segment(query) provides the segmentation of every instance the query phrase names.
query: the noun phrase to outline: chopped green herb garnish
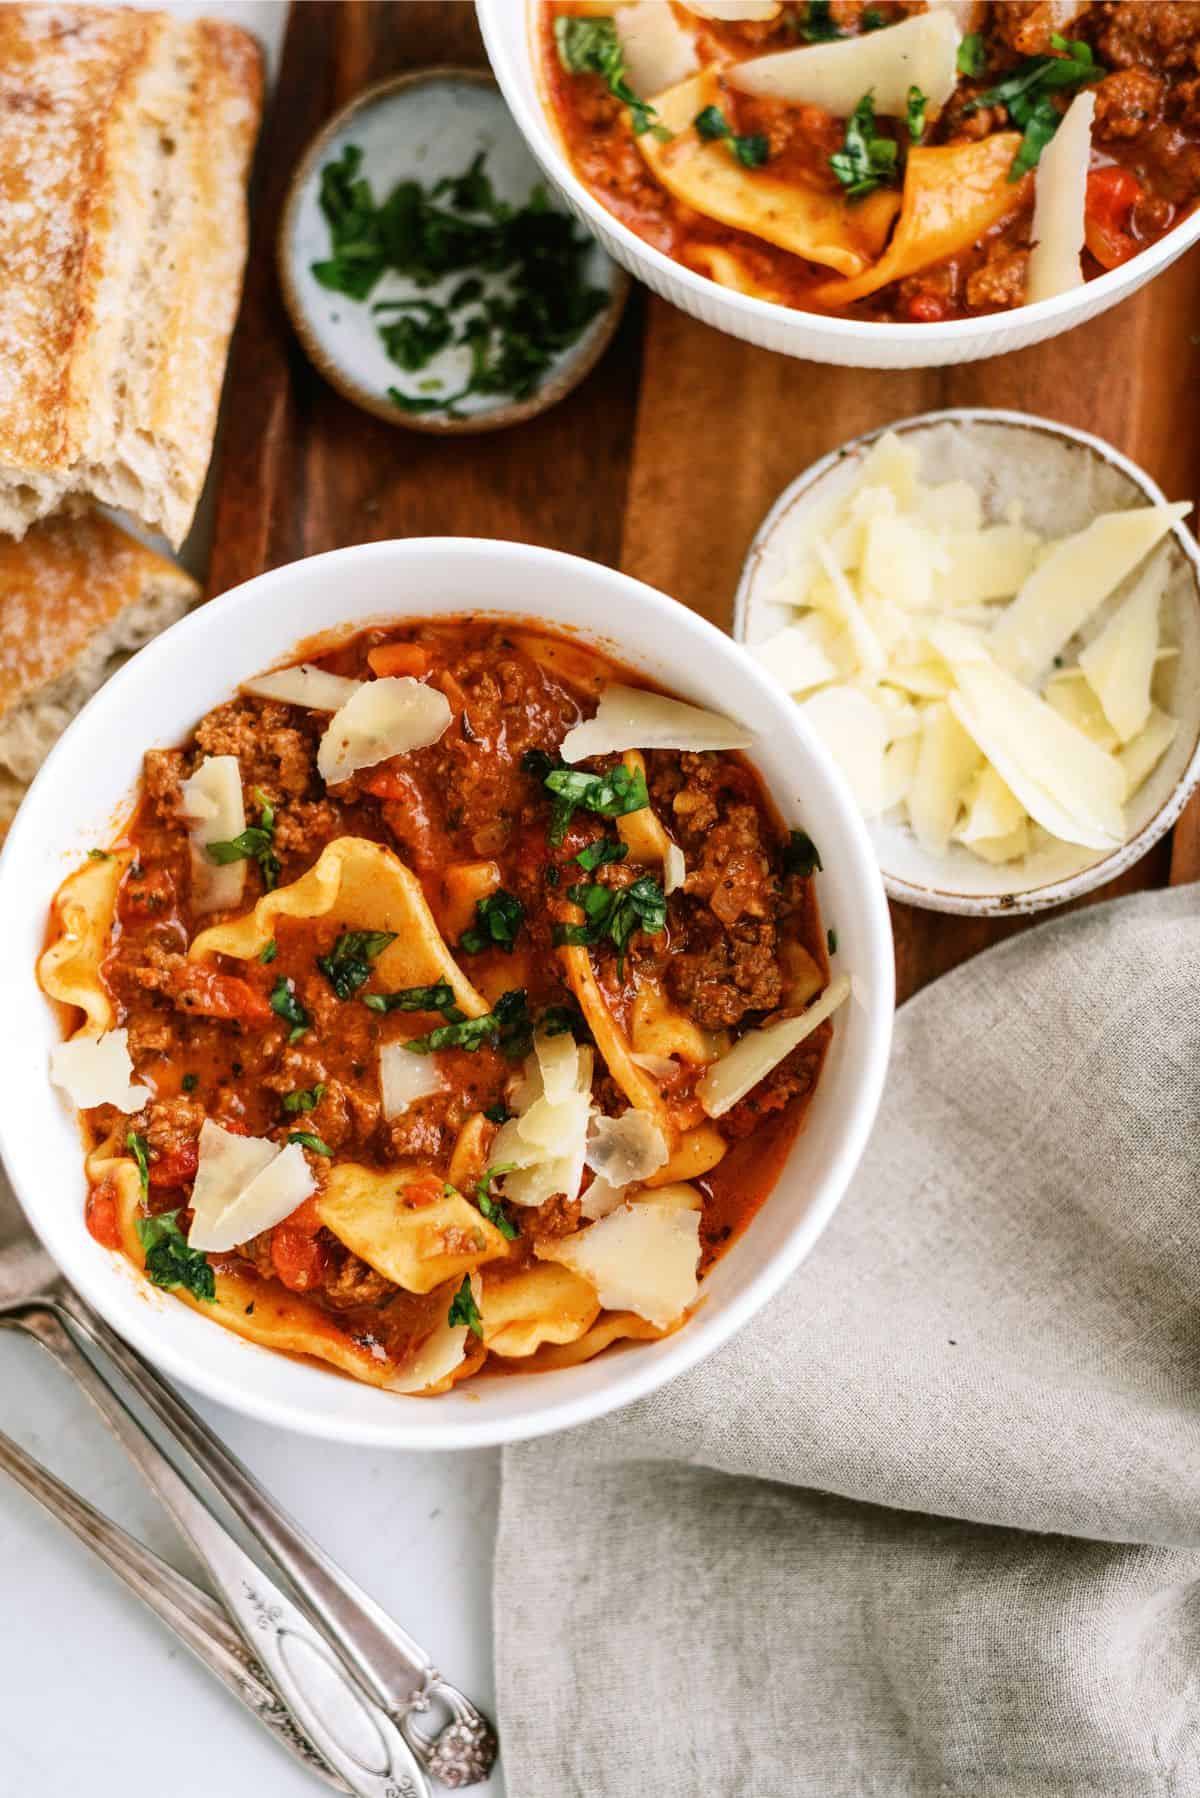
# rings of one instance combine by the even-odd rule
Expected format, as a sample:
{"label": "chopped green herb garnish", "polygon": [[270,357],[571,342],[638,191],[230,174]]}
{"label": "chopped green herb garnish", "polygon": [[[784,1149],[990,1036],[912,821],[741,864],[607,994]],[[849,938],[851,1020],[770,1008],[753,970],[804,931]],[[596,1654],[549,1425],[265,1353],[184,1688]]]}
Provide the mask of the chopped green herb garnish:
{"label": "chopped green herb garnish", "polygon": [[[522,208],[497,200],[481,151],[461,175],[445,178],[427,188],[415,179],[401,180],[379,204],[361,171],[362,149],[347,145],[339,159],[321,170],[321,204],[331,232],[331,258],[312,265],[315,278],[333,290],[363,301],[389,269],[423,289],[454,273],[476,270],[455,286],[446,301],[408,296],[376,302],[373,311],[403,314],[377,326],[387,355],[407,372],[420,372],[442,351],[457,343],[470,352],[469,373],[457,391],[445,393],[437,380],[420,383],[417,395],[388,388],[393,404],[412,414],[436,412],[458,418],[457,404],[471,394],[524,398],[536,390],[560,351],[573,344],[608,300],[606,291],[586,284],[585,269],[592,243],[567,214],[551,206],[544,188],[535,186]],[[504,277],[504,285],[489,292],[483,276]],[[473,303],[480,309],[461,324],[456,314]]]}
{"label": "chopped green herb garnish", "polygon": [[908,88],[906,121],[910,142],[918,143],[924,134],[928,99],[918,86],[913,85]]}
{"label": "chopped green herb garnish", "polygon": [[566,765],[558,754],[534,747],[524,752],[521,758],[521,766],[523,771],[537,781],[543,783],[552,771],[563,769]]}
{"label": "chopped green herb garnish", "polygon": [[194,1092],[197,1088],[199,1084],[198,1076],[192,1072],[187,1072],[182,1076],[181,1083],[181,1088],[183,1092],[188,1093]]}
{"label": "chopped green herb garnish", "polygon": [[859,102],[846,125],[842,148],[830,157],[830,167],[845,188],[847,199],[861,198],[893,179],[897,172],[898,148],[897,141],[877,133],[873,96],[869,91]]}
{"label": "chopped green herb garnish", "polygon": [[575,769],[555,768],[544,776],[544,785],[555,796],[549,836],[550,843],[556,846],[562,843],[574,811],[579,808],[610,818],[645,808],[650,803],[644,774],[640,768],[631,771],[621,763],[602,774],[591,774]]}
{"label": "chopped green herb garnish", "polygon": [[178,1224],[179,1210],[137,1219],[135,1227],[145,1255],[145,1271],[152,1283],[163,1288],[183,1287],[198,1300],[215,1303],[215,1274],[205,1255],[189,1246]]}
{"label": "chopped green herb garnish", "polygon": [[293,980],[281,975],[270,995],[269,1002],[273,1011],[286,1022],[293,1026],[288,1041],[295,1042],[311,1027],[311,1017],[296,994]]}
{"label": "chopped green herb garnish", "polygon": [[782,859],[783,869],[786,874],[796,874],[806,878],[811,877],[814,872],[822,870],[823,866],[817,847],[805,831],[793,829],[789,834],[789,841],[784,849]]}
{"label": "chopped green herb garnish", "polygon": [[511,1119],[514,1114],[506,1103],[502,1101],[497,1102],[484,1108],[482,1115],[489,1121],[500,1126]]}
{"label": "chopped green herb garnish", "polygon": [[88,858],[94,861],[103,862],[111,859],[111,853],[97,848],[90,848],[87,852]]}
{"label": "chopped green herb garnish", "polygon": [[574,859],[582,869],[589,872],[601,865],[611,863],[619,863],[625,859],[629,851],[629,845],[619,838],[601,838],[584,848]]}
{"label": "chopped green herb garnish", "polygon": [[270,891],[276,887],[280,870],[280,863],[274,852],[275,820],[274,809],[260,788],[254,788],[254,795],[260,806],[260,821],[258,825],[246,827],[236,838],[226,841],[206,844],[206,854],[215,864],[224,865],[241,860],[254,860],[258,865],[265,890]]}
{"label": "chopped green herb garnish", "polygon": [[836,954],[838,947],[838,934],[835,928],[831,927],[827,931],[827,947],[830,955]]}
{"label": "chopped green herb garnish", "polygon": [[1045,148],[1056,133],[1063,116],[1050,94],[1083,86],[1099,80],[1106,71],[1096,60],[1089,44],[1081,40],[1070,40],[1057,33],[1049,41],[1058,54],[1028,57],[999,82],[974,97],[963,111],[967,116],[985,106],[1003,105],[1024,136],[1009,171],[1009,180],[1015,182],[1037,165]]}
{"label": "chopped green herb garnish", "polygon": [[309,1089],[300,1089],[284,1095],[282,1103],[285,1112],[292,1115],[311,1112],[320,1102],[326,1089],[325,1083],[319,1082]]}
{"label": "chopped green herb garnish", "polygon": [[610,92],[628,108],[633,132],[639,136],[648,131],[663,142],[672,134],[658,123],[656,109],[637,95],[627,82],[624,55],[614,21],[611,17],[586,17],[560,14],[554,21],[555,41],[560,64],[570,74],[595,74],[604,80]]}
{"label": "chopped green herb garnish", "polygon": [[629,939],[639,928],[652,935],[665,931],[667,919],[666,898],[657,882],[651,876],[642,876],[627,887],[615,888],[594,884],[577,884],[568,889],[568,897],[584,911],[585,923],[555,926],[553,942],[564,945],[591,945],[608,938],[616,946],[618,978],[623,975],[625,954]]}
{"label": "chopped green herb garnish", "polygon": [[126,1145],[137,1164],[141,1186],[142,1200],[146,1201],[149,1191],[149,1173],[148,1168],[149,1146],[146,1138],[129,1128],[126,1137]]}
{"label": "chopped green herb garnish", "polygon": [[808,43],[838,40],[843,35],[831,15],[831,0],[808,0],[804,22],[800,27],[800,34]]}
{"label": "chopped green herb garnish", "polygon": [[259,959],[262,964],[268,965],[276,959],[278,952],[278,946],[276,941],[273,939],[268,942],[260,953]]}
{"label": "chopped green herb garnish", "polygon": [[502,1204],[491,1196],[490,1187],[495,1178],[516,1170],[516,1163],[505,1163],[491,1166],[482,1174],[476,1184],[475,1200],[482,1215],[497,1228],[507,1240],[515,1240],[519,1234],[519,1228],[509,1217]]}
{"label": "chopped green herb garnish", "polygon": [[715,105],[709,105],[696,115],[693,125],[703,141],[724,140],[735,158],[746,168],[762,167],[768,160],[769,144],[767,137],[761,134],[738,135],[732,129],[720,108]]}
{"label": "chopped green herb garnish", "polygon": [[433,985],[418,986],[389,993],[375,993],[364,995],[362,1003],[376,1012],[387,1013],[396,1010],[404,1012],[439,1011],[445,1014],[457,1011],[453,989],[446,983],[440,982]]}
{"label": "chopped green herb garnish", "polygon": [[987,61],[987,53],[983,33],[975,32],[964,37],[959,45],[956,59],[958,72],[969,78],[978,78],[985,72]]}
{"label": "chopped green herb garnish", "polygon": [[482,1340],[483,1334],[482,1318],[471,1288],[470,1276],[466,1275],[463,1280],[451,1303],[447,1316],[447,1321],[451,1326],[466,1325],[472,1333]]}
{"label": "chopped green herb garnish", "polygon": [[860,21],[861,29],[864,33],[884,28],[888,22],[883,13],[876,8],[868,7],[863,13]]}
{"label": "chopped green herb garnish", "polygon": [[314,1154],[331,1159],[333,1152],[320,1137],[310,1132],[295,1131],[288,1134],[287,1140],[289,1144],[297,1143]]}
{"label": "chopped green herb garnish", "polygon": [[586,1036],[587,1032],[583,1016],[577,1005],[557,1005],[545,1008],[539,1015],[537,1021],[537,1030],[545,1035],[552,1036],[567,1033]]}
{"label": "chopped green herb garnish", "polygon": [[395,939],[397,933],[384,931],[343,931],[327,954],[316,957],[316,964],[340,1000],[349,1000],[370,977],[372,963]]}
{"label": "chopped green herb garnish", "polygon": [[524,918],[524,909],[519,899],[504,889],[499,890],[476,904],[476,925],[461,936],[459,947],[468,953],[478,953],[486,948],[498,946],[510,954]]}
{"label": "chopped green herb garnish", "polygon": [[508,1058],[517,1059],[527,1053],[532,1041],[532,1021],[529,1016],[525,989],[515,989],[500,996],[491,1012],[477,1018],[457,1018],[421,1037],[408,1040],[404,1046],[413,1053],[425,1054],[451,1048],[460,1048],[473,1051],[486,1047],[499,1047]]}

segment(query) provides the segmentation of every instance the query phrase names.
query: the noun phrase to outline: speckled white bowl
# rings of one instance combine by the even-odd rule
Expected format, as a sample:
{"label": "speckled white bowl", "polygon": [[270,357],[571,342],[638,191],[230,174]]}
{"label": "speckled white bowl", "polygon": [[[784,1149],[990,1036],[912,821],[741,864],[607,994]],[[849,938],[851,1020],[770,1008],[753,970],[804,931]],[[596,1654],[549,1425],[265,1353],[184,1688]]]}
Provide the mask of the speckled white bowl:
{"label": "speckled white bowl", "polygon": [[897,369],[950,365],[1000,355],[1053,337],[1095,316],[1128,297],[1200,239],[1200,208],[1160,241],[1121,266],[1067,294],[1004,313],[936,324],[900,324],[827,317],[795,310],[724,288],[654,249],[605,209],[573,172],[541,93],[533,30],[537,0],[475,0],[490,63],[509,106],[531,150],[566,201],[612,255],[655,292],[711,326],[767,349],[827,364]]}
{"label": "speckled white bowl", "polygon": [[[1088,433],[1032,416],[1003,410],[962,408],[919,415],[856,438],[808,468],[784,490],[758,529],[743,569],[735,602],[734,635],[749,646],[765,640],[790,620],[792,612],[772,599],[787,562],[789,541],[813,509],[852,485],[865,454],[886,429],[920,441],[925,475],[932,480],[969,479],[983,491],[985,515],[998,517],[1009,500],[1020,498],[1028,524],[1048,535],[1061,536],[1082,528],[1096,512],[1165,500],[1152,478],[1111,445]],[[868,824],[889,895],[908,904],[949,913],[985,916],[1034,912],[1063,903],[1111,880],[1148,851],[1174,823],[1200,776],[1200,546],[1187,526],[1176,525],[1167,540],[1171,564],[1165,632],[1180,654],[1162,675],[1162,704],[1182,723],[1173,745],[1127,808],[1129,838],[1119,849],[1103,854],[1058,842],[1013,863],[992,866],[955,844],[943,858],[926,853],[907,825],[888,817]],[[1002,458],[1005,470],[1002,490],[987,475]]]}
{"label": "speckled white bowl", "polygon": [[[661,593],[609,568],[560,553],[510,542],[416,538],[343,549],[274,569],[200,608],[138,653],[89,703],[51,753],[19,811],[0,860],[0,987],[5,999],[5,1028],[0,1038],[0,1152],[25,1213],[66,1276],[114,1328],[170,1376],[250,1416],[329,1439],[410,1449],[465,1448],[533,1436],[597,1417],[656,1388],[697,1363],[752,1319],[808,1254],[841,1200],[866,1144],[881,1094],[892,1030],[894,975],[890,924],[872,848],[848,790],[791,703],[723,633]],[[824,855],[817,888],[825,921],[838,931],[835,967],[852,975],[853,997],[840,1013],[822,1080],[772,1196],[705,1281],[697,1313],[682,1330],[661,1342],[625,1344],[579,1368],[479,1380],[425,1400],[390,1394],[244,1341],[149,1285],[88,1235],[84,1219],[85,1181],[78,1123],[48,1079],[48,1057],[60,1028],[34,978],[50,901],[65,874],[126,815],[146,746],[176,744],[244,679],[286,657],[298,642],[325,630],[406,616],[463,614],[531,617],[589,638],[692,701],[743,718],[756,734],[752,753],[785,820],[808,830]]]}

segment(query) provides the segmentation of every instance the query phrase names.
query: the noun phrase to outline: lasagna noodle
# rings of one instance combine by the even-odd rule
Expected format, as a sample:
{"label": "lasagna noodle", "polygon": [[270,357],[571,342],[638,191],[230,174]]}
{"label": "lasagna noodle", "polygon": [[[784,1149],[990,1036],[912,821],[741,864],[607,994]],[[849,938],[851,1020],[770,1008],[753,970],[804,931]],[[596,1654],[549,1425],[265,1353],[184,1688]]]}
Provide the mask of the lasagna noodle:
{"label": "lasagna noodle", "polygon": [[859,277],[880,254],[900,204],[897,194],[882,188],[858,202],[849,202],[839,193],[774,176],[767,169],[746,170],[723,142],[702,140],[693,127],[695,116],[707,107],[721,102],[717,75],[709,71],[679,84],[655,100],[661,123],[675,135],[664,144],[648,131],[636,140],[653,174],[674,198],[708,218],[771,243],[806,260],[826,266],[845,278]]}
{"label": "lasagna noodle", "polygon": [[488,1261],[509,1256],[509,1242],[459,1191],[447,1191],[432,1203],[406,1204],[405,1191],[416,1181],[428,1182],[431,1170],[415,1168],[375,1170],[349,1161],[333,1165],[315,1205],[321,1221],[346,1247],[389,1281],[411,1293],[424,1294],[447,1281],[460,1279]]}
{"label": "lasagna noodle", "polygon": [[541,1373],[579,1365],[599,1355],[616,1342],[624,1340],[649,1341],[658,1340],[673,1333],[674,1328],[660,1329],[631,1312],[603,1312],[589,1329],[572,1341],[564,1343],[545,1342],[528,1357],[513,1363],[513,1371]]}
{"label": "lasagna noodle", "polygon": [[544,1261],[516,1271],[486,1269],[482,1277],[483,1294],[481,1307],[485,1345],[489,1351],[512,1359],[533,1355],[543,1344],[567,1345],[576,1342],[593,1326],[600,1314],[600,1303],[592,1286],[569,1269]]}
{"label": "lasagna noodle", "polygon": [[55,900],[55,913],[60,932],[38,961],[37,976],[43,991],[51,998],[84,1012],[86,1021],[80,1032],[96,1036],[115,1027],[116,1013],[101,978],[101,968],[109,949],[119,885],[134,856],[132,850],[117,850],[102,859],[91,860],[64,881]]}
{"label": "lasagna noodle", "polygon": [[317,862],[297,881],[261,897],[250,914],[200,932],[189,949],[190,959],[207,960],[220,953],[246,962],[259,955],[274,936],[277,919],[331,916],[348,928],[394,932],[396,938],[373,964],[382,988],[393,990],[444,982],[451,986],[457,1006],[471,1018],[488,1013],[488,1003],[467,979],[449,951],[415,876],[393,851],[368,840],[344,836],[327,845]]}
{"label": "lasagna noodle", "polygon": [[969,143],[909,150],[900,217],[888,251],[871,267],[851,279],[827,283],[812,290],[810,299],[824,307],[841,308],[966,249],[999,222],[1027,202],[1030,177],[1013,184],[1008,176],[1021,139],[1017,133],[1005,132]]}
{"label": "lasagna noodle", "polygon": [[[215,1302],[197,1300],[183,1287],[173,1288],[170,1296],[239,1336],[266,1349],[305,1357],[324,1363],[353,1378],[387,1390],[411,1392],[405,1369],[354,1341],[330,1315],[305,1298],[272,1283],[214,1265]],[[135,1223],[141,1214],[141,1180],[133,1160],[118,1154],[112,1140],[98,1147],[87,1159],[87,1174],[92,1187],[107,1181],[114,1189],[121,1248],[134,1267],[144,1272],[145,1256]],[[439,1380],[418,1389],[421,1396],[434,1396],[476,1371],[484,1356],[483,1345],[468,1341],[462,1362]],[[430,1304],[430,1338],[437,1333],[450,1304],[449,1294],[443,1307]],[[417,1363],[427,1342],[415,1342],[410,1360]]]}

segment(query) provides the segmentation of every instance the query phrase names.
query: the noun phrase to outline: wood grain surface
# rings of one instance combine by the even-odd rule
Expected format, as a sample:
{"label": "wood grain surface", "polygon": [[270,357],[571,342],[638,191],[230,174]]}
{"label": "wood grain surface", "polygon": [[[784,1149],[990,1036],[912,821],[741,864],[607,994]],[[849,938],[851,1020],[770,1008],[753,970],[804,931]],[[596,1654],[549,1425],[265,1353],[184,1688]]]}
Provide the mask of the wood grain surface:
{"label": "wood grain surface", "polygon": [[[439,441],[376,421],[337,396],[309,366],[287,326],[275,273],[274,238],[291,170],[320,123],[368,82],[405,69],[440,63],[483,64],[473,8],[459,0],[305,0],[292,8],[277,93],[260,156],[251,267],[232,360],[229,417],[221,464],[210,592],[219,592],[269,567],[330,548],[396,536],[444,534],[521,538],[621,566],[728,628],[739,569],[756,527],[779,491],[811,461],[863,430],[931,408],[971,404],[1018,408],[1094,431],[1144,465],[1172,498],[1200,499],[1200,250],[1194,250],[1142,293],[1088,326],[1016,355],[957,368],[893,373],[823,367],[763,352],[713,331],[652,296],[636,293],[611,349],[581,388],[544,416],[509,432]],[[1027,922],[958,919],[893,905],[900,997]],[[1137,887],[1200,879],[1200,802],[1193,802],[1172,837],[1086,904]]]}

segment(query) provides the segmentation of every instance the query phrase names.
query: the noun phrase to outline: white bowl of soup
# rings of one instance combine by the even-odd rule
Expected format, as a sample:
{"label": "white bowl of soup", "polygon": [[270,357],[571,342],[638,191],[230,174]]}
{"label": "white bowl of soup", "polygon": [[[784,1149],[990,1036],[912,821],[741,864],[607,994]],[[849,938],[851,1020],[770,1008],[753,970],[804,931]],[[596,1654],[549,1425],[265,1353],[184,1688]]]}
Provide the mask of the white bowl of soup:
{"label": "white bowl of soup", "polygon": [[937,366],[994,356],[1053,336],[1117,304],[1177,258],[1200,237],[1200,118],[1189,83],[1200,24],[1171,5],[1106,8],[936,0],[924,14],[886,0],[857,7],[796,0],[679,0],[476,0],[492,68],[530,148],[568,203],[630,272],[693,316],[762,347],[825,363],[890,368]]}
{"label": "white bowl of soup", "polygon": [[[732,641],[658,592],[605,568],[539,548],[469,540],[403,540],[342,550],[270,572],[202,608],[141,651],[92,701],[50,756],[14,823],[0,866],[7,929],[0,955],[9,1011],[0,1084],[0,1147],[25,1211],[67,1277],[123,1335],[174,1378],[261,1419],[345,1441],[458,1448],[521,1438],[590,1419],[664,1384],[751,1321],[808,1253],[844,1193],[871,1128],[885,1072],[893,1003],[892,947],[883,891],[866,832],[835,768],[784,697]],[[709,748],[655,748],[680,732]]]}

